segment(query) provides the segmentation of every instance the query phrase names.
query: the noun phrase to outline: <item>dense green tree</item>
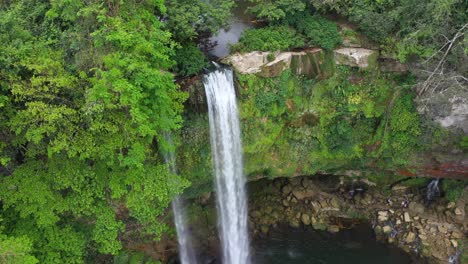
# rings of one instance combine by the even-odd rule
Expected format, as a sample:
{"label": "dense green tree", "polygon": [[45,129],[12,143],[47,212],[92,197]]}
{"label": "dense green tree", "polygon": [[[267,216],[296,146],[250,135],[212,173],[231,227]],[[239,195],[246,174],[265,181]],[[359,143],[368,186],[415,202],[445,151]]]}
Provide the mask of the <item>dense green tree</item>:
{"label": "dense green tree", "polygon": [[39,262],[35,257],[30,254],[32,246],[28,238],[24,237],[9,237],[0,234],[0,263],[23,264],[34,264]]}
{"label": "dense green tree", "polygon": [[186,95],[178,90],[168,69],[173,65],[171,58],[175,44],[171,39],[171,35],[158,18],[166,10],[163,1],[83,1],[79,0],[57,1],[18,0],[0,3],[0,40],[3,46],[0,52],[0,148],[1,152],[0,189],[0,213],[8,240],[30,246],[20,250],[32,252],[42,263],[82,263],[88,248],[96,248],[99,253],[117,254],[121,247],[119,235],[125,228],[123,218],[131,217],[138,221],[146,234],[160,235],[166,228],[157,216],[163,214],[169,202],[185,186],[185,181],[176,179],[159,160],[156,142],[163,140],[162,132],[178,128],[181,120],[182,103]]}
{"label": "dense green tree", "polygon": [[348,17],[352,22],[356,23],[363,32],[371,39],[384,45],[389,52],[394,52],[400,60],[405,61],[409,56],[414,55],[425,57],[430,56],[445,43],[449,37],[454,35],[462,26],[468,22],[466,14],[468,6],[466,1],[458,0],[449,0],[445,1],[435,0],[384,0],[380,1],[358,0],[336,0],[332,1],[310,0],[311,4],[319,11],[324,13],[332,11]]}
{"label": "dense green tree", "polygon": [[285,50],[299,47],[303,47],[305,43],[304,38],[293,29],[287,26],[280,26],[276,27],[272,26],[268,27],[256,29],[248,29],[242,34],[240,39],[238,43],[232,46],[230,50],[233,52],[246,52],[258,50],[263,51],[270,51]]}
{"label": "dense green tree", "polygon": [[231,10],[235,4],[234,0],[166,0],[167,6],[167,25],[170,31],[174,33],[174,38],[179,42],[184,42],[197,39],[203,36],[203,34],[212,34],[217,32],[221,28],[228,25],[229,19],[231,15]]}
{"label": "dense green tree", "polygon": [[174,71],[181,76],[190,76],[195,75],[201,72],[204,68],[208,67],[208,62],[205,56],[201,50],[194,44],[190,43],[185,46],[178,48],[175,53],[174,60],[176,63]]}
{"label": "dense green tree", "polygon": [[304,11],[306,7],[305,1],[301,0],[280,0],[276,1],[268,0],[249,0],[253,5],[249,8],[250,12],[260,19],[264,19],[268,21],[277,21],[282,19],[297,12]]}

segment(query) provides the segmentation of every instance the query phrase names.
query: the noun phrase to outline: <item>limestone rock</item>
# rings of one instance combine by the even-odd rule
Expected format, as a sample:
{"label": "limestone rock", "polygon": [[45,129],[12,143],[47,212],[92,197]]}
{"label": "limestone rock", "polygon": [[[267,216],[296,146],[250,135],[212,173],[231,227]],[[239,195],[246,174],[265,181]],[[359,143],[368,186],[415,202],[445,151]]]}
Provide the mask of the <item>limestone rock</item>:
{"label": "limestone rock", "polygon": [[333,199],[330,199],[329,203],[331,207],[335,208],[339,208],[340,206],[340,205],[337,199],[335,198],[331,198]]}
{"label": "limestone rock", "polygon": [[291,192],[292,188],[290,185],[286,185],[284,186],[283,186],[281,190],[283,194],[287,195],[288,194]]}
{"label": "limestone rock", "polygon": [[456,209],[455,207],[455,214],[458,215],[462,215],[463,213],[462,208],[461,210],[458,206]]}
{"label": "limestone rock", "polygon": [[392,230],[393,229],[389,226],[387,225],[382,228],[384,229],[382,229],[385,234],[390,234]]}
{"label": "limestone rock", "polygon": [[302,186],[307,189],[308,188],[310,188],[314,186],[314,184],[312,180],[308,179],[306,179],[306,178],[302,180]]}
{"label": "limestone rock", "polygon": [[379,67],[381,71],[385,72],[389,72],[404,73],[408,71],[408,66],[399,62],[395,59],[391,58],[379,58],[378,63],[379,61]]}
{"label": "limestone rock", "polygon": [[457,248],[458,246],[458,242],[455,240],[454,239],[450,240],[451,243],[454,248]]}
{"label": "limestone rock", "polygon": [[378,214],[378,221],[380,222],[384,222],[388,220],[389,219],[388,215],[388,211],[379,211]]}
{"label": "limestone rock", "polygon": [[289,221],[289,225],[294,228],[298,228],[300,225],[299,221],[296,219],[291,219],[291,221]]}
{"label": "limestone rock", "polygon": [[264,52],[256,51],[248,53],[237,53],[229,56],[221,61],[232,66],[242,74],[257,74],[263,77],[275,77],[280,75],[284,70],[289,69],[295,74],[300,75],[304,75],[310,78],[318,76],[322,74],[321,67],[322,50],[317,48],[313,48],[297,52]]}
{"label": "limestone rock", "polygon": [[306,214],[303,214],[301,217],[302,223],[305,225],[310,225],[311,221],[310,216]]}
{"label": "limestone rock", "polygon": [[443,225],[441,224],[440,223],[437,227],[437,228],[439,232],[444,234],[448,232],[447,228]]}
{"label": "limestone rock", "polygon": [[409,232],[406,237],[405,241],[407,242],[405,243],[410,243],[414,242],[416,237],[415,233],[411,232]]}
{"label": "limestone rock", "polygon": [[462,233],[458,232],[454,232],[456,231],[452,232],[452,234],[451,234],[453,238],[458,239],[464,238],[463,237],[464,235]]}
{"label": "limestone rock", "polygon": [[407,186],[402,185],[398,184],[396,184],[396,185],[392,187],[392,191],[396,192],[397,193],[404,193],[408,192],[410,188]]}
{"label": "limestone rock", "polygon": [[423,214],[425,210],[424,205],[421,204],[417,202],[411,202],[409,205],[409,210],[410,210],[416,214]]}
{"label": "limestone rock", "polygon": [[404,221],[407,222],[411,222],[412,221],[410,216],[408,212],[405,212],[404,215]]}
{"label": "limestone rock", "polygon": [[335,225],[331,225],[328,227],[328,231],[332,233],[336,233],[340,231],[340,230],[339,226]]}
{"label": "limestone rock", "polygon": [[302,200],[306,198],[312,197],[314,196],[314,192],[312,190],[306,189],[296,189],[298,190],[293,190],[292,193],[298,200]]}
{"label": "limestone rock", "polygon": [[343,48],[334,50],[335,63],[339,65],[345,65],[353,67],[366,68],[371,68],[376,66],[377,62],[378,52],[374,50],[359,48]]}

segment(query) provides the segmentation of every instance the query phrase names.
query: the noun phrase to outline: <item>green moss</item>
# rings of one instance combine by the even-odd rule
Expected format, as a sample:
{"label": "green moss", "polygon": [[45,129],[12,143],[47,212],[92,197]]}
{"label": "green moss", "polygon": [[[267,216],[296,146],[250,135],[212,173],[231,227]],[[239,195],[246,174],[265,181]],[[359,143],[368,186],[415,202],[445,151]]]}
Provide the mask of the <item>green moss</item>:
{"label": "green moss", "polygon": [[443,196],[446,200],[450,201],[455,202],[459,199],[462,194],[465,187],[468,184],[467,181],[456,180],[452,179],[443,179],[441,183],[441,187],[444,195]]}
{"label": "green moss", "polygon": [[421,188],[427,186],[427,185],[429,182],[430,181],[426,178],[410,178],[412,179],[406,180],[401,182],[402,185],[414,188]]}
{"label": "green moss", "polygon": [[[381,171],[387,169],[393,169],[409,164],[420,148],[421,122],[412,102],[413,96],[411,90],[398,87],[406,81],[389,75],[372,72],[364,72],[346,67],[337,67],[334,74],[326,79],[307,79],[287,71],[274,78],[264,78],[253,75],[238,75],[236,81],[238,89],[240,115],[244,155],[245,173],[250,177],[262,176],[271,178],[283,176],[310,175],[319,172],[332,173],[338,171],[353,169],[364,171]],[[211,182],[212,178],[211,154],[209,144],[208,120],[205,115],[192,115],[187,118],[182,137],[183,143],[180,149],[180,164],[183,175],[195,184],[196,188],[206,190]],[[401,177],[391,177],[376,172],[375,178],[387,178],[390,185]]]}
{"label": "green moss", "polygon": [[[211,151],[210,145],[208,116],[205,114],[190,114],[185,117],[184,127],[181,129],[180,138],[181,143],[176,151],[177,155],[177,167],[181,175],[192,182],[192,184],[196,185],[199,191],[206,191],[206,184],[211,183],[213,174],[212,170]],[[189,188],[187,192],[194,194],[193,188]]]}
{"label": "green moss", "polygon": [[462,148],[465,152],[468,151],[468,136],[463,136],[460,141],[459,146],[460,144],[460,148]]}

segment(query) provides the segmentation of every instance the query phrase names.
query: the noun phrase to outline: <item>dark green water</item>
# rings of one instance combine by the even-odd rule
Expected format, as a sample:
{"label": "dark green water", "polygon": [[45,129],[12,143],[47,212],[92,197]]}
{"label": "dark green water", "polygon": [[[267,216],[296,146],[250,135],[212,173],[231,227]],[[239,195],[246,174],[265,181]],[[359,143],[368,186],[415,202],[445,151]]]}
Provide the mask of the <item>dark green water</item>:
{"label": "dark green water", "polygon": [[286,227],[282,227],[272,231],[268,236],[259,238],[254,241],[254,246],[255,250],[253,259],[253,263],[258,264],[333,264],[400,264],[423,263],[412,259],[410,255],[399,249],[386,244],[377,242],[373,236],[372,230],[367,226],[360,226],[349,230],[345,230],[335,234],[322,231],[317,231],[310,228],[301,228],[293,229]]}

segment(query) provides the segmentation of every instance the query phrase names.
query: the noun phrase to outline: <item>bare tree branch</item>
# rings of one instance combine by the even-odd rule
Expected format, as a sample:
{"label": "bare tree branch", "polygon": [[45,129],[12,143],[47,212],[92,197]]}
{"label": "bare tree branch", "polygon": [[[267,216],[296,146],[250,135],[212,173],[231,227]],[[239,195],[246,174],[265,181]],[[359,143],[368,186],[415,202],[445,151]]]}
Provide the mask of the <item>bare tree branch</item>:
{"label": "bare tree branch", "polygon": [[[467,23],[459,29],[456,33],[453,38],[443,45],[443,47],[448,46],[439,62],[433,71],[429,76],[424,82],[422,86],[418,92],[419,97],[420,96],[425,93],[430,86],[435,74],[440,70],[440,71],[441,72],[437,74],[443,74],[444,67],[442,66],[445,64],[447,56],[450,52],[454,44],[456,43],[457,39],[464,35],[464,30],[468,27],[468,23]],[[438,53],[439,51],[435,52]],[[434,55],[430,56],[433,57]]]}

